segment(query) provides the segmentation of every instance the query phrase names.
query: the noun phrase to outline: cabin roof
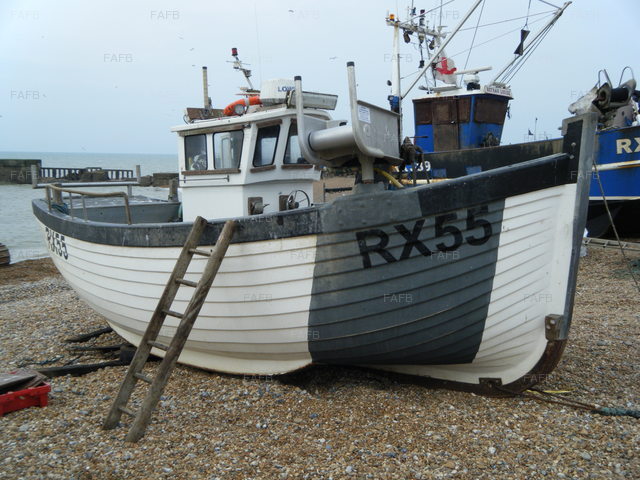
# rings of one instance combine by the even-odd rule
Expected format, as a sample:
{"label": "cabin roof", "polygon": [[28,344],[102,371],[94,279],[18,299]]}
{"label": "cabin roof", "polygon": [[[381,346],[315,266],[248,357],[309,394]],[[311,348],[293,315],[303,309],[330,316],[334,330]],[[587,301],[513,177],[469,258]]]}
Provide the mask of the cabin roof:
{"label": "cabin roof", "polygon": [[[171,128],[171,132],[177,132],[183,135],[187,134],[191,130],[201,130],[204,128],[218,128],[227,126],[231,127],[241,125],[260,122],[288,117],[295,117],[296,113],[295,108],[290,108],[284,105],[250,107],[249,112],[242,115],[227,116],[211,119],[194,121],[193,123],[175,126]],[[305,109],[305,113],[325,119],[330,120],[331,116],[326,111],[318,109]]]}
{"label": "cabin roof", "polygon": [[419,101],[423,99],[448,97],[459,96],[468,96],[481,94],[483,95],[488,94],[513,99],[511,89],[507,87],[500,87],[493,85],[482,85],[479,89],[469,90],[459,87],[440,87],[433,89],[423,96],[414,99],[414,101]]}

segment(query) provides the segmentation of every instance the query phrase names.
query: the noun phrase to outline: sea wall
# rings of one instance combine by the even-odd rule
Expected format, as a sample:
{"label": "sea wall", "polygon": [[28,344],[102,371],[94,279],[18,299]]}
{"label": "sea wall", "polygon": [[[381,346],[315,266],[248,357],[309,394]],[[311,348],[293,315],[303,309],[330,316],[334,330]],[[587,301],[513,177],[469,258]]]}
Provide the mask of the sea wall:
{"label": "sea wall", "polygon": [[36,165],[39,171],[41,167],[41,160],[37,159],[0,159],[0,183],[31,184],[31,166]]}

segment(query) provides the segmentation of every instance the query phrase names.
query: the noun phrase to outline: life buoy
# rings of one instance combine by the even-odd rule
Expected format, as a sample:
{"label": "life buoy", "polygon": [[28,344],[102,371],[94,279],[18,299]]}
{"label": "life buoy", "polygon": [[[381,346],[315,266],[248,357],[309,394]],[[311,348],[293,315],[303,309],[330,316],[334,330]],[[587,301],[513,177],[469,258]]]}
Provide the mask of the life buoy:
{"label": "life buoy", "polygon": [[262,104],[260,97],[256,95],[240,99],[231,103],[224,108],[223,113],[226,116],[231,116],[236,115],[235,108],[237,105],[241,105],[247,107],[251,105],[258,105]]}

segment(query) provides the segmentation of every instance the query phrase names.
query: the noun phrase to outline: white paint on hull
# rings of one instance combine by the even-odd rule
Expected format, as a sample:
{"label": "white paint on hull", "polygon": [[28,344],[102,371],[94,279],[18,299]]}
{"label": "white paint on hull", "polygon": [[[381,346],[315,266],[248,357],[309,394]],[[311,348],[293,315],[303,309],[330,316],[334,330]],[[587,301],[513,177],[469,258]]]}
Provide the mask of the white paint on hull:
{"label": "white paint on hull", "polygon": [[[275,374],[295,370],[311,363],[308,345],[308,316],[315,259],[315,236],[301,237],[231,245],[181,356],[180,362],[208,369],[241,374]],[[137,345],[155,308],[179,254],[180,248],[136,248],[94,244],[66,237],[69,259],[54,258],[57,268],[82,299],[104,316],[117,333],[130,342]],[[179,312],[184,311],[192,293],[190,287],[181,287],[171,309]],[[197,281],[207,259],[195,256],[185,278]],[[168,343],[179,323],[178,319],[168,317],[158,339]],[[164,352],[153,350],[158,356]]]}

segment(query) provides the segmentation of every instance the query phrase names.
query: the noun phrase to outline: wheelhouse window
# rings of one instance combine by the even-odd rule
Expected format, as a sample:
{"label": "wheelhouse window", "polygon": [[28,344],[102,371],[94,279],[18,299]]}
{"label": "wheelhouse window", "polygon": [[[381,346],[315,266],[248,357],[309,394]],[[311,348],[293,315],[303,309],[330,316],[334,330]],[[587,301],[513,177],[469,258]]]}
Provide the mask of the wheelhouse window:
{"label": "wheelhouse window", "polygon": [[258,132],[253,160],[253,166],[256,167],[265,166],[273,164],[280,130],[280,125],[272,125],[270,126],[262,127],[258,129]]}
{"label": "wheelhouse window", "polygon": [[293,123],[290,126],[288,135],[283,164],[308,164],[308,162],[304,159],[300,150],[298,139],[297,124]]}
{"label": "wheelhouse window", "polygon": [[206,137],[205,133],[200,135],[193,135],[184,137],[185,155],[185,169],[189,171],[194,170],[206,170],[208,166],[206,142]]}
{"label": "wheelhouse window", "polygon": [[234,130],[236,131],[218,132],[213,134],[214,164],[214,169],[239,169],[244,135],[242,130]]}

